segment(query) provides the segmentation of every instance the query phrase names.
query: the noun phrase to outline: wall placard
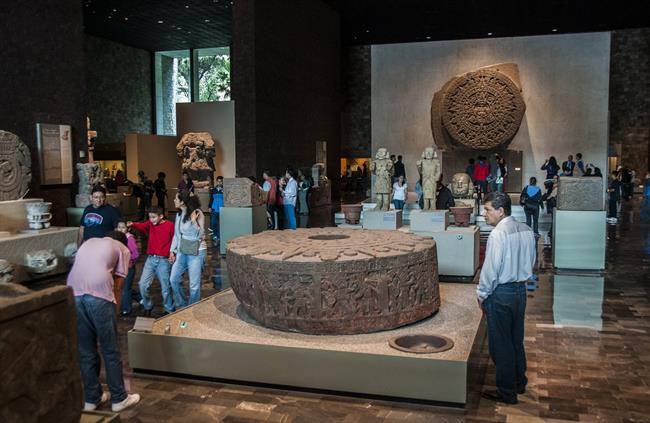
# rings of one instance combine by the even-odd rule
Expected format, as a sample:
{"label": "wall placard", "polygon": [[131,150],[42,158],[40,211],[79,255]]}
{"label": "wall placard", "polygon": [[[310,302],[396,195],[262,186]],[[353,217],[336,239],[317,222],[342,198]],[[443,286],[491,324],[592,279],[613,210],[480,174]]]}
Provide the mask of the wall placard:
{"label": "wall placard", "polygon": [[70,184],[73,180],[72,140],[71,125],[46,124],[37,123],[37,145],[39,156],[41,179],[41,185]]}

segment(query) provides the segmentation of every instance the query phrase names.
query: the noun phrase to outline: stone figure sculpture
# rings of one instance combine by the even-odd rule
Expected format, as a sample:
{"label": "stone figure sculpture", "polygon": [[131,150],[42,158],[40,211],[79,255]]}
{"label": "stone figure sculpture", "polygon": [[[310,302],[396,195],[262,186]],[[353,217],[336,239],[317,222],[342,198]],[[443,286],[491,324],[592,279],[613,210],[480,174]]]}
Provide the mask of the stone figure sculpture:
{"label": "stone figure sculpture", "polygon": [[376,206],[374,210],[379,211],[388,211],[390,207],[392,188],[391,179],[394,174],[394,167],[393,163],[390,159],[390,154],[386,148],[379,148],[375,156],[375,160],[371,161],[370,166],[370,170],[376,177],[374,188],[376,196]]}
{"label": "stone figure sculpture", "polygon": [[458,149],[473,150],[488,150],[507,144],[513,139],[519,128],[525,112],[525,105],[521,91],[522,89],[517,65],[513,63],[504,63],[481,68],[452,78],[433,97],[431,108],[431,124],[434,140],[437,146],[446,151]]}
{"label": "stone figure sculpture", "polygon": [[474,193],[474,186],[470,176],[466,173],[457,173],[453,175],[452,180],[449,186],[450,189],[454,198],[472,198]]}
{"label": "stone figure sculpture", "polygon": [[213,159],[215,156],[215,143],[210,133],[206,132],[192,132],[184,134],[176,148],[178,156],[182,159],[182,170],[188,172],[193,179],[195,188],[205,188],[209,187],[214,175],[215,168]]}
{"label": "stone figure sculpture", "polygon": [[18,136],[10,132],[0,130],[0,201],[12,200],[16,200],[24,197],[28,191],[31,180],[31,158],[29,148],[22,142]]}
{"label": "stone figure sculpture", "polygon": [[423,211],[434,210],[436,205],[436,201],[437,183],[441,174],[441,169],[440,162],[435,153],[434,148],[430,147],[426,147],[422,154],[422,160],[417,162],[417,168],[420,175],[423,194]]}
{"label": "stone figure sculpture", "polygon": [[76,165],[79,181],[79,192],[75,198],[75,203],[76,207],[87,207],[91,202],[90,198],[94,185],[101,185],[103,182],[103,172],[98,163],[79,163]]}
{"label": "stone figure sculpture", "polygon": [[418,321],[435,313],[440,307],[439,282],[435,241],[430,237],[422,237],[398,231],[371,231],[337,228],[299,228],[288,236],[278,231],[266,231],[255,235],[239,237],[228,242],[226,259],[231,287],[246,312],[263,325],[274,329],[315,334],[344,334],[365,333],[390,329]]}

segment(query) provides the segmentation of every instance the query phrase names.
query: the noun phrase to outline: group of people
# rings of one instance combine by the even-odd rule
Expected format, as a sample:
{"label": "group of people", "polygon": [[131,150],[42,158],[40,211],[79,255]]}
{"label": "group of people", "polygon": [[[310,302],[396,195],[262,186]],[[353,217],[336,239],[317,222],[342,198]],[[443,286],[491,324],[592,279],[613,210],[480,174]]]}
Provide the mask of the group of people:
{"label": "group of people", "polygon": [[309,214],[309,209],[310,193],[313,186],[313,181],[310,175],[306,175],[300,170],[297,171],[291,167],[288,166],[282,177],[277,177],[269,170],[265,170],[262,175],[263,181],[262,189],[267,193],[267,217],[268,229],[274,230],[287,229],[296,229],[297,225],[296,218],[296,214],[306,215]]}
{"label": "group of people", "polygon": [[489,161],[487,156],[479,155],[476,159],[472,158],[468,159],[468,164],[465,171],[471,178],[474,185],[477,190],[478,197],[479,199],[488,192],[503,192],[505,183],[508,176],[508,168],[504,157],[498,154],[494,154],[493,159]]}

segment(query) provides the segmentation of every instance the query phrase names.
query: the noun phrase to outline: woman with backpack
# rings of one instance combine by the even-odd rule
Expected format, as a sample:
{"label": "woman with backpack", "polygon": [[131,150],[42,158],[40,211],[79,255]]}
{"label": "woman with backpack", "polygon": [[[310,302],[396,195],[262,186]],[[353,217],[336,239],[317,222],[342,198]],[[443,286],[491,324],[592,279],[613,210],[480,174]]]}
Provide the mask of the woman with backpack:
{"label": "woman with backpack", "polygon": [[534,232],[535,236],[539,236],[538,228],[538,224],[540,207],[542,207],[542,198],[541,189],[536,185],[537,181],[536,177],[531,177],[529,181],[529,185],[524,188],[521,194],[520,200],[520,204],[524,207],[524,211],[526,216],[526,223],[530,228],[532,219],[532,228]]}

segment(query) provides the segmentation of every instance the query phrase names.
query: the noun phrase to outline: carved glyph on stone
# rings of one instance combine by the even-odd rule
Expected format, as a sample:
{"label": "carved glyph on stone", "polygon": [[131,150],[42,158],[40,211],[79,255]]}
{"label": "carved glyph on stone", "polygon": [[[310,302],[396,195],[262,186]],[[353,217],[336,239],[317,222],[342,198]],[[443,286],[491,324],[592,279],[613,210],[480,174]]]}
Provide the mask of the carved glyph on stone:
{"label": "carved glyph on stone", "polygon": [[214,171],[215,143],[211,134],[207,132],[191,132],[183,135],[176,148],[178,156],[182,159],[182,170],[188,172],[194,181],[195,188],[207,188],[213,179]]}
{"label": "carved glyph on stone", "polygon": [[439,180],[441,173],[441,168],[440,161],[436,156],[434,148],[430,147],[426,147],[422,154],[422,160],[417,162],[417,168],[422,180],[423,202],[423,210],[434,210],[436,203],[437,181]]}
{"label": "carved glyph on stone", "polygon": [[434,314],[440,308],[440,301],[435,243],[432,238],[425,238],[398,231],[371,231],[337,228],[313,228],[292,230],[290,234],[280,231],[268,231],[253,235],[236,238],[228,242],[226,258],[231,286],[243,308],[262,325],[275,329],[316,334],[351,334],[387,330],[420,320]]}
{"label": "carved glyph on stone", "polygon": [[264,204],[266,203],[267,193],[260,187],[248,178],[224,178],[224,207],[250,207]]}
{"label": "carved glyph on stone", "polygon": [[466,173],[457,173],[453,175],[452,180],[449,186],[450,189],[454,198],[472,198],[474,191],[474,186],[470,176]]}
{"label": "carved glyph on stone", "polygon": [[39,229],[50,228],[50,221],[52,217],[50,210],[52,203],[50,202],[33,202],[31,203],[26,203],[25,205],[27,212],[27,219],[29,228],[38,230]]}
{"label": "carved glyph on stone", "polygon": [[25,253],[25,266],[33,273],[40,274],[49,272],[55,269],[58,265],[58,260],[56,255],[53,250],[47,249],[43,250],[32,251]]}
{"label": "carved glyph on stone", "polygon": [[394,174],[394,165],[390,158],[390,154],[386,148],[379,148],[376,153],[375,160],[372,160],[370,164],[370,170],[376,177],[374,184],[374,192],[376,195],[376,205],[375,210],[388,211],[390,207],[392,189],[392,185],[391,181]]}
{"label": "carved glyph on stone", "polygon": [[557,206],[558,210],[571,210],[594,211],[604,210],[603,179],[598,177],[576,177],[560,176],[558,182]]}
{"label": "carved glyph on stone", "polygon": [[13,273],[14,269],[10,262],[6,260],[2,259],[0,259],[0,284],[4,283],[8,283],[12,281],[13,279]]}
{"label": "carved glyph on stone", "polygon": [[517,64],[505,63],[482,68],[454,77],[443,86],[441,90],[434,94],[431,109],[431,121],[432,131],[436,145],[446,151],[457,149],[488,150],[507,144],[513,139],[519,128],[525,112],[525,105],[522,94]]}
{"label": "carved glyph on stone", "polygon": [[0,201],[13,200],[20,199],[27,193],[31,179],[31,158],[29,148],[22,142],[18,136],[10,132],[0,130]]}
{"label": "carved glyph on stone", "polygon": [[87,207],[91,202],[91,196],[92,190],[95,185],[101,185],[103,182],[103,172],[98,163],[79,163],[76,165],[79,181],[79,192],[75,198],[75,203],[76,207]]}

